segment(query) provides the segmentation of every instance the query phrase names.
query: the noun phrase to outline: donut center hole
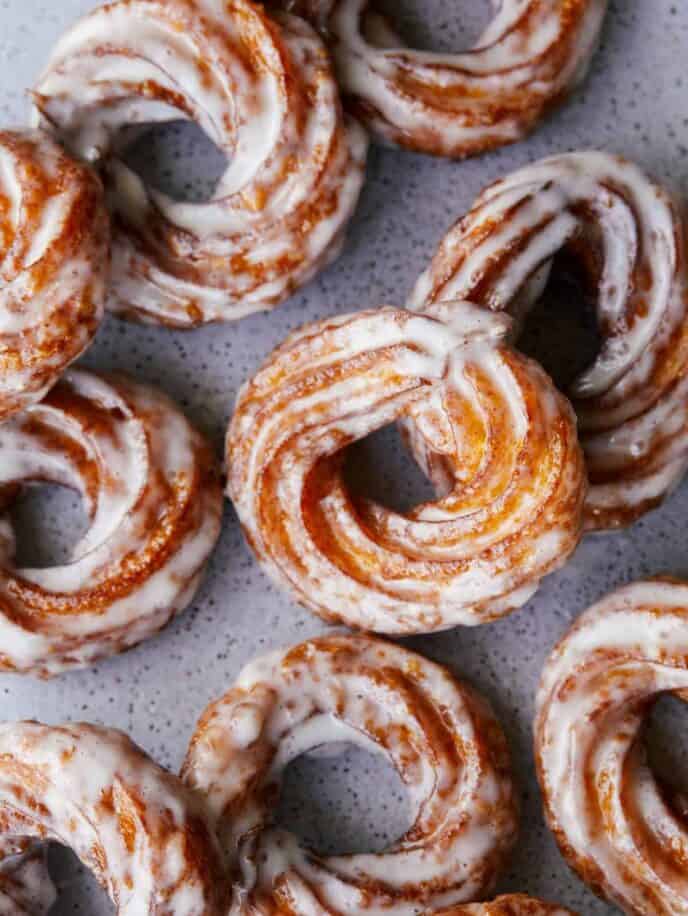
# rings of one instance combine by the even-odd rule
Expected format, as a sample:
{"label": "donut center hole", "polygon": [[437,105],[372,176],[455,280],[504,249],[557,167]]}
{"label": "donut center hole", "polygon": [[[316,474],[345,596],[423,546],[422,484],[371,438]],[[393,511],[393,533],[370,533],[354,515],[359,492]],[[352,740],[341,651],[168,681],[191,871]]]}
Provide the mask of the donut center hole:
{"label": "donut center hole", "polygon": [[[455,53],[474,47],[488,25],[494,18],[497,1],[491,3],[487,0],[436,0],[431,3],[421,3],[417,0],[376,0],[375,8],[381,12],[394,32],[411,48],[444,53]],[[376,29],[366,36],[374,44],[390,44],[390,42],[376,40]]]}
{"label": "donut center hole", "polygon": [[123,151],[120,155],[125,164],[140,177],[147,186],[162,192],[176,201],[201,203],[211,199],[229,163],[225,155],[196,123],[186,120],[180,120],[126,128],[119,143]]}
{"label": "donut center hole", "polygon": [[48,854],[49,870],[58,894],[58,899],[50,911],[50,916],[73,916],[80,913],[90,916],[115,916],[117,909],[88,868],[83,865],[70,849],[51,843]]}
{"label": "donut center hole", "polygon": [[660,784],[666,788],[670,796],[679,793],[685,797],[684,805],[688,809],[688,768],[686,764],[688,757],[688,704],[673,695],[665,695],[658,700],[646,722],[645,739],[649,763]]}
{"label": "donut center hole", "polygon": [[295,757],[285,769],[276,814],[276,824],[295,835],[306,848],[321,856],[384,852],[412,827],[412,815],[405,787],[396,769],[384,755],[369,751],[349,742],[336,742]]}
{"label": "donut center hole", "polygon": [[378,430],[348,448],[343,476],[352,494],[356,497],[369,499],[396,512],[404,513],[421,503],[431,501],[436,498],[433,486],[412,458],[399,433],[397,426],[393,424]]}
{"label": "donut center hole", "polygon": [[542,365],[560,390],[566,391],[580,374],[593,365],[600,352],[602,343],[597,321],[595,297],[591,281],[576,258],[564,250],[556,256],[544,293],[527,315],[518,343],[519,348]]}
{"label": "donut center hole", "polygon": [[88,529],[90,521],[79,493],[67,487],[53,484],[32,484],[23,487],[9,509],[9,513],[16,539],[14,563],[21,568],[46,568],[63,565],[72,559],[75,548]]}

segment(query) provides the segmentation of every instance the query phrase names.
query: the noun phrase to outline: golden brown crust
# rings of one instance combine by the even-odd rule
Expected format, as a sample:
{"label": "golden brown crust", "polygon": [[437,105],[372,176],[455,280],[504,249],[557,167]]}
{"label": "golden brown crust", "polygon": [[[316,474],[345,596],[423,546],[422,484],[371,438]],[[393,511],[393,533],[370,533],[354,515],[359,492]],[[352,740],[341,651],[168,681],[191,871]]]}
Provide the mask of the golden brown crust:
{"label": "golden brown crust", "polygon": [[[310,324],[285,342],[242,391],[227,437],[228,488],[252,549],[269,574],[292,591],[297,600],[329,620],[385,633],[429,632],[462,624],[473,625],[495,619],[526,602],[543,576],[564,562],[579,540],[586,482],[571,409],[539,368],[489,335],[503,333],[502,320],[454,303],[449,318],[440,311],[431,317],[388,308]],[[439,498],[402,515],[349,492],[341,471],[346,445],[395,420],[403,420],[414,455],[438,488]]]}
{"label": "golden brown crust", "polygon": [[222,498],[217,463],[208,443],[163,394],[119,376],[104,376],[72,370],[55,386],[44,401],[0,427],[0,490],[12,495],[17,485],[33,480],[56,482],[76,489],[82,496],[92,524],[67,564],[44,570],[18,569],[11,564],[11,549],[0,565],[0,669],[49,675],[122,651],[155,633],[190,602],[220,529]]}
{"label": "golden brown crust", "polygon": [[[184,328],[212,321],[228,321],[278,305],[338,254],[345,227],[355,207],[363,179],[367,142],[363,129],[344,117],[329,59],[321,40],[305,22],[290,16],[271,17],[249,0],[120,0],[95,9],[71,29],[59,43],[34,95],[42,125],[56,133],[76,155],[101,166],[114,213],[113,280],[108,307],[130,318]],[[118,144],[122,128],[139,123],[176,119],[194,120],[227,157],[229,165],[209,201],[179,202],[145,185],[121,159]],[[126,76],[110,62],[127,60]]]}
{"label": "golden brown crust", "polygon": [[395,33],[393,21],[382,17],[369,0],[273,0],[272,5],[292,10],[312,21],[330,43],[343,93],[352,112],[379,138],[410,150],[458,158],[480,154],[524,137],[583,79],[593,55],[607,6],[607,0],[501,0],[492,23],[470,51],[456,54],[435,54],[408,49]]}
{"label": "golden brown crust", "polygon": [[[432,912],[439,901],[461,902],[489,892],[516,838],[517,806],[511,778],[508,748],[500,727],[485,700],[443,668],[393,644],[370,638],[341,635],[317,639],[259,658],[244,669],[231,691],[207,708],[197,726],[182,772],[187,783],[207,798],[235,883],[232,913],[257,916],[382,912],[400,916],[411,911]],[[388,757],[406,785],[415,822],[406,835],[381,854],[322,857],[302,848],[295,836],[273,824],[272,815],[284,768],[295,756],[333,741],[352,741]]]}
{"label": "golden brown crust", "polygon": [[[97,878],[121,914],[160,916],[225,916],[228,890],[217,842],[207,824],[201,801],[192,795],[177,778],[161,769],[124,735],[114,730],[79,723],[55,727],[28,722],[0,725],[0,836],[39,838],[66,843]],[[31,916],[44,916],[39,908]]]}
{"label": "golden brown crust", "polygon": [[542,294],[556,255],[563,247],[573,247],[575,256],[590,269],[597,299],[597,315],[602,347],[594,362],[574,382],[569,393],[577,413],[590,484],[586,508],[587,529],[608,529],[628,525],[662,501],[681,479],[688,464],[688,271],[685,215],[682,206],[633,164],[618,157],[601,152],[576,152],[535,162],[484,189],[471,209],[445,236],[431,264],[416,285],[408,306],[423,312],[430,303],[466,298],[492,311],[507,311],[520,321]]}
{"label": "golden brown crust", "polygon": [[492,902],[460,906],[436,913],[436,916],[577,916],[573,912],[558,905],[547,903],[538,899],[519,894],[501,896]]}
{"label": "golden brown crust", "polygon": [[0,421],[40,399],[67,367],[91,342],[103,317],[106,283],[109,272],[109,223],[101,184],[94,171],[72,160],[48,134],[38,131],[1,131],[0,136],[0,265]]}

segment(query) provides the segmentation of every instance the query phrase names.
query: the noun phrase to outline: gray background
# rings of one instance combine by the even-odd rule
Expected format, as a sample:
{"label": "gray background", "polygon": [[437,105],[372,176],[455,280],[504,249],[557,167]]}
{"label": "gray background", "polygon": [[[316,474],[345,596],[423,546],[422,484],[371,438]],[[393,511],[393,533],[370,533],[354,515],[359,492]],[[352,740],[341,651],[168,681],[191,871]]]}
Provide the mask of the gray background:
{"label": "gray background", "polygon": [[[554,152],[594,146],[627,154],[688,197],[688,111],[687,106],[688,6],[684,0],[615,0],[611,5],[600,50],[585,88],[526,143],[462,164],[373,148],[368,178],[343,256],[310,286],[272,314],[183,334],[107,320],[84,364],[101,368],[123,368],[168,390],[212,438],[219,452],[238,387],[291,328],[317,317],[385,303],[401,304],[444,232],[486,183],[521,164]],[[165,766],[178,767],[197,718],[208,701],[225,692],[244,663],[256,654],[322,632],[323,624],[274,589],[258,569],[242,539],[235,516],[228,505],[221,540],[195,604],[161,635],[123,657],[47,683],[0,675],[0,716],[5,719],[31,717],[50,722],[78,718],[123,728]],[[688,573],[685,531],[688,508],[688,483],[661,509],[622,534],[588,537],[564,570],[551,577],[527,607],[499,624],[408,641],[472,682],[492,700],[510,737],[524,806],[521,842],[500,889],[526,891],[552,898],[588,914],[610,913],[564,867],[544,826],[533,770],[530,735],[535,685],[548,650],[581,609],[614,586],[652,572]],[[403,790],[385,763],[355,751],[339,757],[301,759],[289,772],[282,803],[282,818],[322,851],[381,848],[408,826]],[[24,124],[29,105],[25,94],[64,27],[94,4],[88,0],[0,0],[0,124]],[[451,50],[468,44],[488,17],[483,0],[389,0],[387,7],[401,22],[401,32],[421,47]],[[17,511],[22,561],[55,561],[76,536],[81,519],[72,494],[40,491],[25,499]],[[384,499],[411,502],[426,490],[391,433],[381,433],[358,450],[365,485]],[[681,734],[687,715],[676,701],[664,700],[653,717],[649,741],[659,766],[680,774],[685,759]],[[54,864],[64,888],[57,912],[112,913],[108,903],[97,903],[66,856],[56,855]],[[175,173],[161,178],[183,186],[190,180],[188,157],[194,142],[173,131],[153,145],[152,168]],[[217,158],[200,152],[195,159],[195,178],[217,170]]]}

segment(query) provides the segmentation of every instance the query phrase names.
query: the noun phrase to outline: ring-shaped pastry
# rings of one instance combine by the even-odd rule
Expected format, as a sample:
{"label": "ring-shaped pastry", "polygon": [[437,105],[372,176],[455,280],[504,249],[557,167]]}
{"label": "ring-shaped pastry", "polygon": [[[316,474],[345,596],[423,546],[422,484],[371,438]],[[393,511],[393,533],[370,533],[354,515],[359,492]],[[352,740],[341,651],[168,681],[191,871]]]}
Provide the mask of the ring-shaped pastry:
{"label": "ring-shaped pastry", "polygon": [[[443,668],[401,647],[367,637],[329,636],[273,653],[246,666],[232,690],[206,710],[193,737],[181,775],[189,785],[206,796],[235,883],[232,914],[333,914],[372,911],[398,916],[438,909],[488,893],[516,837],[517,811],[505,738],[486,702]],[[408,833],[384,853],[321,857],[303,849],[294,835],[271,823],[275,794],[288,761],[311,749],[330,742],[350,741],[389,758],[406,785],[415,821]]]}
{"label": "ring-shaped pastry", "polygon": [[460,158],[483,153],[523,138],[584,79],[597,44],[608,0],[492,0],[496,15],[473,47],[462,54],[433,53],[406,48],[390,20],[376,12],[370,0],[274,0],[275,4],[302,14],[317,26],[331,46],[342,91],[349,109],[379,138],[405,148],[431,154]]}
{"label": "ring-shaped pastry", "polygon": [[[489,622],[524,604],[534,592],[541,578],[564,563],[579,541],[586,481],[572,410],[540,368],[502,343],[510,322],[461,302],[423,316],[390,307],[311,323],[287,339],[241,391],[227,438],[228,489],[251,547],[267,572],[305,606],[329,620],[376,632],[407,634]],[[401,514],[350,492],[342,472],[347,445],[396,420],[403,420],[417,459],[437,488],[438,499]]]}
{"label": "ring-shaped pastry", "polygon": [[478,198],[471,210],[446,235],[429,269],[420,277],[407,307],[425,312],[428,304],[465,297],[492,311],[507,311],[518,320],[524,317],[545,290],[554,257],[565,246],[578,258],[598,296],[596,303],[601,349],[593,364],[575,380],[570,392],[577,414],[591,487],[586,506],[586,527],[605,530],[628,524],[659,503],[680,480],[688,465],[688,244],[684,209],[631,162],[603,152],[580,152],[551,157],[528,166],[489,186]]}
{"label": "ring-shaped pastry", "polygon": [[[75,155],[101,167],[113,214],[113,278],[108,303],[112,310],[143,321],[185,328],[216,320],[229,321],[279,304],[338,254],[345,227],[355,207],[363,180],[367,141],[361,128],[343,116],[326,48],[308,24],[296,17],[277,13],[275,21],[249,0],[121,0],[96,8],[72,27],[58,44],[33,94],[41,124],[55,133]],[[209,201],[184,203],[148,186],[122,160],[122,147],[136,125],[182,119],[194,121],[231,161]]]}
{"label": "ring-shaped pastry", "polygon": [[581,616],[552,653],[545,666],[539,694],[535,736],[535,751],[548,820],[567,862],[594,891],[633,916],[675,916],[688,913],[688,885],[685,867],[688,845],[685,804],[669,786],[663,784],[649,767],[642,735],[643,723],[659,696],[669,693],[688,700],[688,584],[670,580],[651,580],[634,583],[607,596]]}
{"label": "ring-shaped pastry", "polygon": [[15,497],[18,484],[47,481],[75,489],[81,496],[91,524],[67,563],[51,568],[17,569],[12,562],[15,538],[8,517],[0,517],[0,670],[49,676],[119,652],[153,635],[190,603],[220,531],[222,494],[217,464],[210,446],[163,393],[120,376],[107,376],[71,369],[43,400],[0,426],[0,506]]}
{"label": "ring-shaped pastry", "polygon": [[109,224],[101,182],[92,170],[69,158],[51,136],[39,131],[0,131],[0,421],[41,399],[71,362],[83,352],[94,337],[104,313],[105,291],[109,270]]}
{"label": "ring-shaped pastry", "polygon": [[[225,916],[228,891],[218,843],[208,826],[202,801],[189,792],[179,779],[163,770],[124,735],[116,731],[82,723],[51,727],[32,722],[0,724],[0,835],[52,840],[69,847],[93,873],[113,901],[119,916]],[[43,916],[42,909],[34,909],[29,916]]]}

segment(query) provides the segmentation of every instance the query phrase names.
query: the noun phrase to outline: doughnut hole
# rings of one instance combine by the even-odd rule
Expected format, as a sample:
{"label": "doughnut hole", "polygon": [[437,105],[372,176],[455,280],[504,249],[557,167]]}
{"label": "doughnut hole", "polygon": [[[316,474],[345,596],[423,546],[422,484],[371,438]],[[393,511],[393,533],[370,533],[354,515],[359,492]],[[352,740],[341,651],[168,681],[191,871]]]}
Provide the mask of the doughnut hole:
{"label": "doughnut hole", "polygon": [[656,702],[646,722],[644,738],[650,765],[673,808],[688,819],[688,775],[685,764],[688,754],[688,703],[673,695],[665,694]]}
{"label": "doughnut hole", "polygon": [[383,852],[408,831],[413,824],[413,814],[404,785],[397,771],[384,755],[372,752],[348,742],[337,742],[309,751],[292,760],[284,771],[276,819],[278,825],[294,834],[302,844],[318,855],[325,856]]}
{"label": "doughnut hole", "polygon": [[404,513],[421,503],[434,500],[436,496],[433,486],[412,458],[402,439],[397,425],[393,424],[378,430],[352,445],[346,452],[344,474],[347,485],[354,496],[371,499],[393,511]]}
{"label": "doughnut hole", "polygon": [[401,36],[412,46],[421,50],[455,53],[470,48],[476,43],[495,14],[495,8],[500,4],[486,0],[434,0],[429,4],[420,5],[416,0],[377,0],[375,7],[386,17],[396,33]]}
{"label": "doughnut hole", "polygon": [[83,865],[72,851],[57,844],[50,844],[48,856],[48,865],[59,897],[50,911],[50,916],[115,916],[116,908],[105,892],[100,886],[91,872]]}
{"label": "doughnut hole", "polygon": [[595,283],[591,270],[586,268],[571,250],[564,249],[555,256],[547,284],[543,293],[525,318],[517,345],[525,353],[543,366],[560,390],[566,391],[578,376],[593,364],[600,353],[602,342],[597,321]]}
{"label": "doughnut hole", "polygon": [[22,487],[8,509],[15,536],[15,550],[14,563],[21,568],[47,568],[67,564],[73,557],[74,549],[89,528],[90,521],[79,493],[67,487],[55,484],[32,483]]}
{"label": "doughnut hole", "polygon": [[200,203],[210,200],[229,164],[227,157],[195,122],[184,120],[176,120],[154,124],[145,124],[122,131],[119,144],[122,159],[143,181],[147,186],[163,193],[177,201]]}

